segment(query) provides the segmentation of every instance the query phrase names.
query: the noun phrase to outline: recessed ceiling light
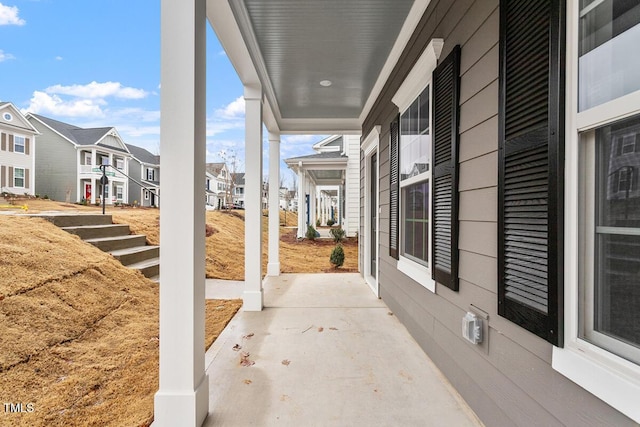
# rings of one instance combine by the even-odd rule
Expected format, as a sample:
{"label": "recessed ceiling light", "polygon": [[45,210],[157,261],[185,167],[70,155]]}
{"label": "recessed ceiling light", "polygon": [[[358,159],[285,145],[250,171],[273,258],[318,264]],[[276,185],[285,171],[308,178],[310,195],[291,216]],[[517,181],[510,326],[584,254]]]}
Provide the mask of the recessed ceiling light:
{"label": "recessed ceiling light", "polygon": [[320,80],[320,85],[324,87],[328,87],[332,85],[332,82],[329,80],[322,80],[321,82]]}

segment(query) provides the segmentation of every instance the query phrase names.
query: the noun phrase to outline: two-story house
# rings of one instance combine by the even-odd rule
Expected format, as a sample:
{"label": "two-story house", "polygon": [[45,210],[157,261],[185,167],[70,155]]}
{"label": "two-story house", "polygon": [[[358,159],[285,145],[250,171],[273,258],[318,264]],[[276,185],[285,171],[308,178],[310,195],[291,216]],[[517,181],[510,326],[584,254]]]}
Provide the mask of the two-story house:
{"label": "two-story house", "polygon": [[232,175],[233,184],[233,188],[232,195],[233,205],[239,207],[244,207],[244,201],[245,179],[245,173],[236,173]]}
{"label": "two-story house", "polygon": [[34,181],[35,173],[35,138],[38,132],[11,102],[0,102],[0,193],[24,194],[35,195]]}
{"label": "two-story house", "polygon": [[136,205],[147,207],[159,207],[160,179],[160,156],[153,154],[144,148],[129,144],[125,144],[132,156],[129,166],[129,196],[128,203],[132,205]]}
{"label": "two-story house", "polygon": [[206,185],[205,189],[206,193],[206,205],[211,209],[221,209],[232,203],[231,190],[231,176],[225,162],[218,162],[216,163],[206,163]]}
{"label": "two-story house", "polygon": [[[129,181],[127,176],[129,171],[129,162],[132,156],[122,139],[114,127],[90,128],[83,128],[39,115],[30,113],[25,117],[41,134],[38,145],[38,154],[35,161],[36,185],[40,194],[45,194],[55,200],[63,200],[69,202],[84,202],[94,204],[102,199],[104,189],[104,198],[107,204],[128,202]],[[105,165],[108,182],[104,187],[101,181],[103,174],[101,165]]]}

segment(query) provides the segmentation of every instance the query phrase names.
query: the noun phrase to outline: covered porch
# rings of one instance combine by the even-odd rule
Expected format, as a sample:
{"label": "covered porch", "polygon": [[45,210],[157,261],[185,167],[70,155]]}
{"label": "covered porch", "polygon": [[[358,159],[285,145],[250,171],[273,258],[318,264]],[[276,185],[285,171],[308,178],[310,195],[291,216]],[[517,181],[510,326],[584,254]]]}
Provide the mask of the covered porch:
{"label": "covered porch", "polygon": [[[239,338],[232,333],[255,327],[263,336],[249,343],[260,353],[260,346],[276,336],[275,345],[291,348],[294,357],[307,346],[319,344],[298,330],[309,342],[299,346],[285,332],[309,320],[310,309],[319,303],[316,323],[325,323],[327,332],[350,331],[350,335],[335,333],[342,339],[312,350],[312,357],[291,368],[287,378],[306,394],[299,401],[312,412],[299,410],[291,421],[294,425],[332,411],[330,407],[342,403],[343,413],[338,420],[326,419],[327,423],[355,422],[360,416],[372,420],[386,412],[397,419],[428,421],[446,407],[468,421],[464,406],[435,371],[425,372],[429,360],[358,274],[351,277],[355,287],[327,275],[305,278],[303,282],[322,281],[311,287],[290,286],[289,279],[280,277],[279,242],[279,192],[281,134],[333,134],[358,136],[362,133],[363,121],[429,2],[425,0],[388,2],[373,0],[355,6],[347,2],[331,2],[330,6],[314,1],[266,5],[262,1],[162,0],[162,35],[161,166],[163,175],[163,210],[161,215],[160,362],[160,387],[155,399],[155,426],[196,425],[220,421],[225,414],[236,419],[243,408],[228,403],[235,393],[243,391],[225,369],[238,370],[238,354],[220,349],[214,358],[231,357],[232,364],[210,365],[203,346],[205,285],[204,270],[205,201],[202,197],[202,177],[205,172],[206,101],[205,96],[206,24],[211,24],[244,85],[245,115],[245,278],[241,295],[244,302],[242,312],[219,344]],[[265,272],[261,265],[263,147],[267,140],[269,153],[269,226],[268,264]],[[249,383],[264,403],[249,415],[253,421],[277,414],[268,412],[273,398],[267,388],[277,386],[271,374],[255,369],[257,377]],[[318,360],[325,360],[337,370],[337,377],[318,371],[324,402],[313,403],[313,387],[301,373],[313,371]],[[384,337],[390,352],[376,360],[366,360]],[[413,365],[391,371],[387,368],[408,353]],[[357,354],[363,356],[355,377],[346,362]],[[415,404],[415,414],[403,410],[405,397]],[[428,410],[424,408],[424,399],[432,394],[439,395]],[[344,176],[361,186],[358,166],[353,176]],[[358,145],[350,157],[359,166],[360,152]],[[286,326],[277,313],[287,314],[292,326]],[[346,405],[355,392],[363,399]],[[433,393],[431,385],[449,390],[442,393]],[[394,330],[386,336],[379,333],[389,325]],[[435,382],[411,380],[431,376]],[[299,224],[309,223],[311,216],[299,220]],[[276,397],[288,400],[286,390]],[[283,360],[270,360],[276,368]],[[353,202],[358,213],[359,196]],[[404,388],[419,383],[418,389]],[[448,396],[446,405],[439,397]],[[366,31],[367,37],[354,37]],[[334,294],[326,292],[336,285]],[[281,19],[285,24],[273,27]],[[360,225],[354,232],[362,234]],[[287,299],[297,293],[300,298]]]}

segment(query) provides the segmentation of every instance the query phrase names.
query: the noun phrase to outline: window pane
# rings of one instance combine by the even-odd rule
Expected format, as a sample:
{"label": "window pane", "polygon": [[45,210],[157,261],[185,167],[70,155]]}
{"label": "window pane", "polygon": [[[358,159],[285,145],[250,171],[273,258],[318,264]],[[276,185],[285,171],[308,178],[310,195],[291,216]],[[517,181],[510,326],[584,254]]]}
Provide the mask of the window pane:
{"label": "window pane", "polygon": [[403,255],[415,260],[425,265],[428,261],[429,214],[429,181],[424,181],[419,183],[407,186],[402,189],[402,197],[403,205],[402,209],[403,217]]}
{"label": "window pane", "polygon": [[428,171],[431,146],[429,131],[429,87],[427,87],[416,99],[410,107],[401,115],[400,124],[400,180],[404,180]]}
{"label": "window pane", "polygon": [[638,188],[638,171],[640,167],[640,153],[624,149],[625,144],[640,134],[640,118],[633,118],[598,129],[596,133],[595,163],[596,167],[595,194],[595,219],[593,287],[587,297],[594,312],[586,315],[593,320],[585,326],[587,339],[623,357],[636,361],[640,360],[640,289],[640,192]]}
{"label": "window pane", "polygon": [[606,0],[601,2],[581,2],[580,20],[579,71],[579,111],[585,110],[630,93],[640,89],[640,55],[629,53],[636,52],[640,39],[640,3],[636,1],[614,0]]}

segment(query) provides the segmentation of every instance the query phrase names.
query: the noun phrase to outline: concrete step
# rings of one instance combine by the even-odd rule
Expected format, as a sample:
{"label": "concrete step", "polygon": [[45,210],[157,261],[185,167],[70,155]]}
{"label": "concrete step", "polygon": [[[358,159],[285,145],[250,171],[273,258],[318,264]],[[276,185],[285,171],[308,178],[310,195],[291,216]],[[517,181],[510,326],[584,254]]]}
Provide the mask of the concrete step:
{"label": "concrete step", "polygon": [[111,255],[121,262],[123,265],[128,266],[132,264],[150,259],[159,257],[159,246],[152,246],[139,246],[111,251]]}
{"label": "concrete step", "polygon": [[160,278],[160,276],[158,275],[151,277],[148,278],[152,281],[159,284]]}
{"label": "concrete step", "polygon": [[73,214],[58,213],[54,214],[40,214],[34,215],[48,220],[57,226],[62,228],[65,227],[73,227],[95,225],[108,225],[112,224],[112,219],[111,215],[91,214]]}
{"label": "concrete step", "polygon": [[109,224],[107,225],[88,225],[82,226],[62,227],[62,229],[72,234],[78,235],[82,240],[90,239],[110,237],[122,236],[131,234],[128,224]]}
{"label": "concrete step", "polygon": [[146,243],[146,236],[142,235],[127,235],[125,236],[120,236],[103,238],[87,239],[85,241],[94,245],[103,251],[108,252],[120,249],[130,248],[138,246],[144,246]]}
{"label": "concrete step", "polygon": [[138,270],[146,277],[150,278],[159,275],[159,258],[153,258],[151,259],[145,260],[137,263],[131,264],[126,267]]}

